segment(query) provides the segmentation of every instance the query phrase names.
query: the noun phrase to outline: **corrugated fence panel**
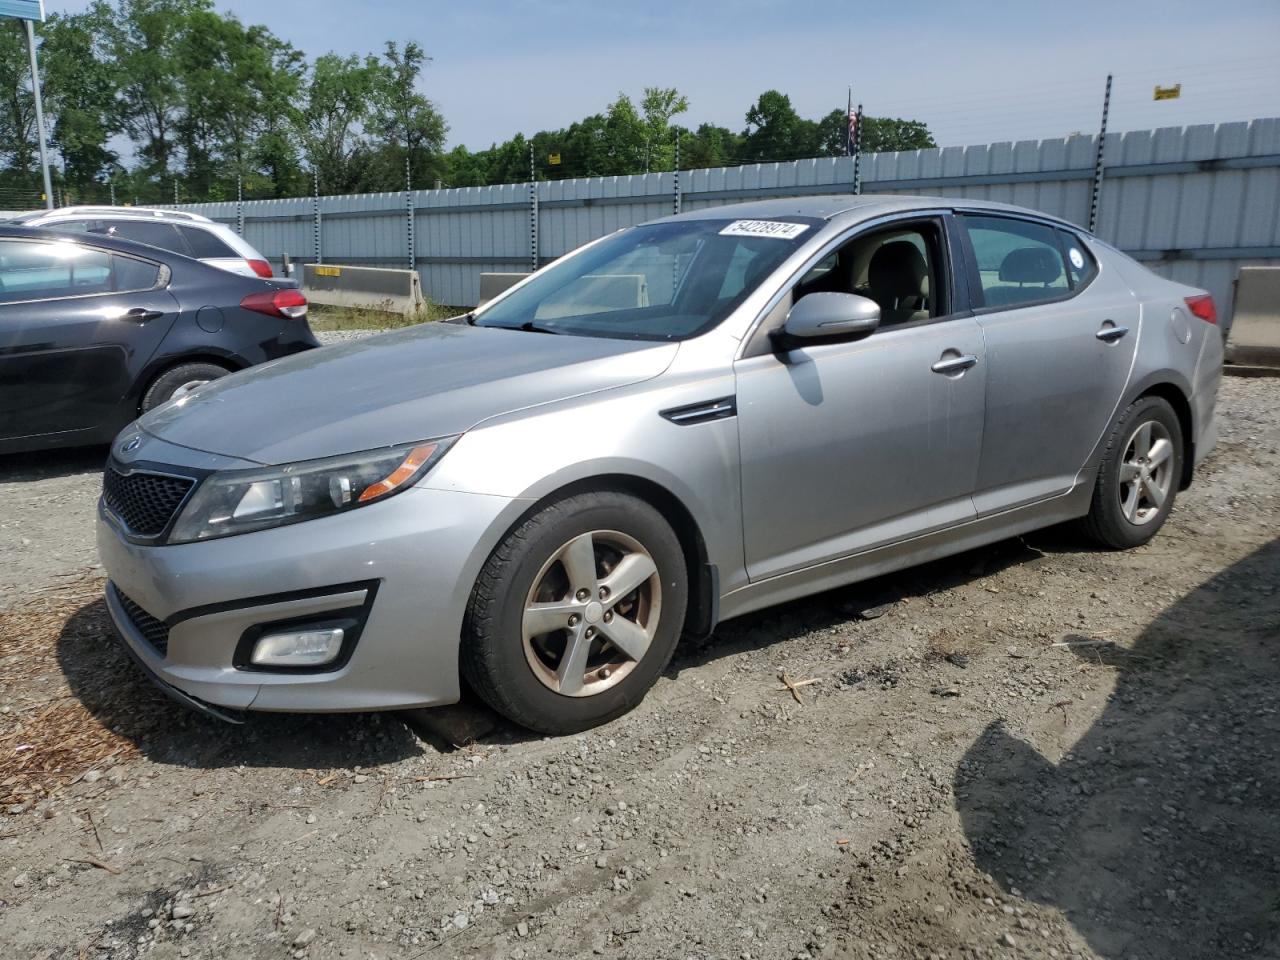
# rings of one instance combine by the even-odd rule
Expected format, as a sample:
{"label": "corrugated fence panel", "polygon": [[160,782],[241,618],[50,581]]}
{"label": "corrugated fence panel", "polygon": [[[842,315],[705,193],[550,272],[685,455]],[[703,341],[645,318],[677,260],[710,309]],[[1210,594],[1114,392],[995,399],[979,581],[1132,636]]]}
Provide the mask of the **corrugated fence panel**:
{"label": "corrugated fence panel", "polygon": [[[1280,263],[1280,118],[1247,122],[1130,132],[1107,137],[1104,160],[1107,172],[1099,202],[1097,234],[1163,274],[1211,290],[1224,316],[1230,316],[1234,277],[1241,263]],[[329,197],[319,199],[323,260],[400,267],[410,263],[409,220],[412,205],[414,252],[426,294],[437,302],[464,305],[476,302],[480,272],[527,270],[533,258],[531,188],[527,184]],[[1013,203],[1087,225],[1097,138],[1078,135],[1067,138],[864,155],[859,166],[863,192],[983,199]],[[617,229],[671,214],[677,207],[677,176],[666,172],[537,183],[537,258],[542,264]],[[679,208],[689,212],[758,198],[850,193],[853,189],[854,158],[838,157],[679,172]],[[185,205],[181,207],[236,227],[242,209],[245,238],[278,267],[285,253],[298,263],[315,260],[315,199],[303,198]]]}

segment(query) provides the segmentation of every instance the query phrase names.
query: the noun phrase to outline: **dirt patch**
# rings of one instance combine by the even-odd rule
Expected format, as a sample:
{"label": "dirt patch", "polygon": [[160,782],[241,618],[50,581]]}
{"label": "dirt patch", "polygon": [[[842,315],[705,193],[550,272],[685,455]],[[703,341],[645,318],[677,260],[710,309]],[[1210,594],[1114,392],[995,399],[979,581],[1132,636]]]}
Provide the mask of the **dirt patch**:
{"label": "dirt patch", "polygon": [[[637,711],[586,736],[540,739],[510,728],[460,751],[427,745],[393,716],[256,717],[240,729],[203,720],[152,696],[104,630],[103,609],[86,580],[67,591],[41,566],[22,583],[24,591],[55,590],[38,604],[42,634],[6,617],[0,658],[46,657],[35,667],[0,666],[0,738],[34,699],[70,690],[88,721],[133,746],[89,781],[72,768],[99,762],[96,750],[62,755],[55,779],[21,812],[0,819],[0,939],[17,957],[362,957],[899,958],[1060,957],[1189,960],[1280,957],[1280,459],[1280,382],[1227,380],[1222,390],[1223,441],[1154,543],[1129,553],[1094,552],[1065,531],[1053,530],[729,622],[710,641],[688,645]],[[0,505],[0,520],[62,536],[59,516],[16,516]],[[90,511],[97,477],[78,488]]]}

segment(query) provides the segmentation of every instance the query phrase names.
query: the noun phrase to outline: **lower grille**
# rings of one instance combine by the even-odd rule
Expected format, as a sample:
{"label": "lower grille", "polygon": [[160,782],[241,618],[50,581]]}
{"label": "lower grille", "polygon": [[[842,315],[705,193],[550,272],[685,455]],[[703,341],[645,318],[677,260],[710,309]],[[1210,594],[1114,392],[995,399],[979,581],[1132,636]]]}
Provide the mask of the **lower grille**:
{"label": "lower grille", "polygon": [[132,624],[155,651],[164,657],[167,653],[169,627],[163,622],[150,615],[135,602],[117,590],[116,594],[128,618]]}
{"label": "lower grille", "polygon": [[123,474],[108,465],[103,478],[103,496],[106,506],[125,526],[131,533],[145,537],[155,537],[164,531],[194,485],[192,479],[145,472]]}

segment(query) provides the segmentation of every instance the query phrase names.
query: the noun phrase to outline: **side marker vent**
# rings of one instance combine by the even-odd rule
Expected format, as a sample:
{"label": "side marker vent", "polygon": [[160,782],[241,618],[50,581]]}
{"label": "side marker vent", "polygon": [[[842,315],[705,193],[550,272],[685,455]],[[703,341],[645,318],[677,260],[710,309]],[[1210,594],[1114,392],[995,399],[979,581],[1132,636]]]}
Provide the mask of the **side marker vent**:
{"label": "side marker vent", "polygon": [[661,416],[676,425],[685,426],[736,417],[736,397],[730,396],[661,411]]}

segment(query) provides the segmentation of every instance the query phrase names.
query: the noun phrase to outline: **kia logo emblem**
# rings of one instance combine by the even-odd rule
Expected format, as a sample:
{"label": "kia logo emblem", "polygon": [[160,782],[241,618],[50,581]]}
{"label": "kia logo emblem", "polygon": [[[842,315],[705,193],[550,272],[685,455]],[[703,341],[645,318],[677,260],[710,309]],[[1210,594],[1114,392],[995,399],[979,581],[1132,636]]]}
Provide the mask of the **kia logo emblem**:
{"label": "kia logo emblem", "polygon": [[120,453],[130,453],[135,451],[142,445],[143,439],[141,435],[136,435],[121,445]]}

